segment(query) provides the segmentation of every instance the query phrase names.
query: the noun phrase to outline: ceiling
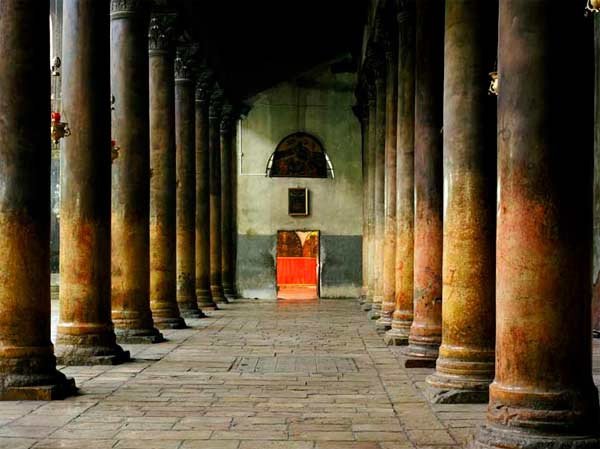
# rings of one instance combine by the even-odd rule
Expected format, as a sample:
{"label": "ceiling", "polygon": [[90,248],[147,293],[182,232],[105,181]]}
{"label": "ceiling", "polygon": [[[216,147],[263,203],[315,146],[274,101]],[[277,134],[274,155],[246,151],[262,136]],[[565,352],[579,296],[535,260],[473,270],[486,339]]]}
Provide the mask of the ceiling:
{"label": "ceiling", "polygon": [[362,42],[362,29],[366,14],[366,0],[178,0],[183,13],[183,24],[193,37],[203,43],[205,53],[209,63],[217,72],[223,86],[234,100],[244,100],[278,83],[289,79],[314,67],[330,61],[343,61],[336,65],[340,71],[354,70]]}

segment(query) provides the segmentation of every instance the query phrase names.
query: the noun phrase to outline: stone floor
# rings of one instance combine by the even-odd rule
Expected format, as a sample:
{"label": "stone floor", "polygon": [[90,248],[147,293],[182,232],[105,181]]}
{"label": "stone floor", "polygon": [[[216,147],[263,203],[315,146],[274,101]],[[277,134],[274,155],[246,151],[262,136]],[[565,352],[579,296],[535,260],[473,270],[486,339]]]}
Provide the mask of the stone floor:
{"label": "stone floor", "polygon": [[[0,402],[0,448],[154,449],[357,449],[458,448],[484,417],[485,405],[428,405],[420,390],[428,369],[404,370],[399,349],[387,348],[355,300],[289,301],[261,301],[239,300],[203,320],[189,320],[190,329],[165,332],[168,342],[146,346],[126,346],[136,359],[131,363],[113,367],[72,367],[62,370],[75,378],[82,394],[64,401],[50,402]],[[600,344],[595,342],[596,369],[600,368]],[[53,311],[55,327],[57,307],[54,302]],[[596,381],[600,383],[600,369],[596,373]]]}

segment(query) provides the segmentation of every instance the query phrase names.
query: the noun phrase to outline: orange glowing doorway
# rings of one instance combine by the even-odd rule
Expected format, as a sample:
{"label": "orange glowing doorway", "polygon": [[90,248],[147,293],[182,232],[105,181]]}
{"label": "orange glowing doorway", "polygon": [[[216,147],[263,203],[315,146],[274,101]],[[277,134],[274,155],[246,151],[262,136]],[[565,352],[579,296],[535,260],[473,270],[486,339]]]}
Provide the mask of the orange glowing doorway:
{"label": "orange glowing doorway", "polygon": [[319,231],[278,231],[277,252],[277,299],[315,299],[319,297],[319,265],[320,235]]}

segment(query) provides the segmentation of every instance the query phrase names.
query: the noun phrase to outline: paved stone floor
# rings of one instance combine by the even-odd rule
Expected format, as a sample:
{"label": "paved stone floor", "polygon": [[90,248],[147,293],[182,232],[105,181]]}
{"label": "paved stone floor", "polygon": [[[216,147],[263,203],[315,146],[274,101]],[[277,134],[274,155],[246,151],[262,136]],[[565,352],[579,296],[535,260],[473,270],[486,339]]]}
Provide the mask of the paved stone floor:
{"label": "paved stone floor", "polygon": [[[113,367],[72,367],[62,370],[75,378],[81,392],[79,396],[56,402],[0,402],[0,448],[160,449],[359,449],[458,448],[484,417],[485,405],[428,405],[420,391],[428,369],[404,370],[399,349],[387,348],[355,300],[289,301],[261,301],[239,300],[203,320],[189,320],[190,329],[164,332],[169,341],[160,344],[126,346],[136,359],[131,363]],[[596,367],[600,369],[600,345],[595,341]],[[54,302],[53,313],[55,327],[57,307]],[[596,381],[600,383],[600,371],[596,371]]]}

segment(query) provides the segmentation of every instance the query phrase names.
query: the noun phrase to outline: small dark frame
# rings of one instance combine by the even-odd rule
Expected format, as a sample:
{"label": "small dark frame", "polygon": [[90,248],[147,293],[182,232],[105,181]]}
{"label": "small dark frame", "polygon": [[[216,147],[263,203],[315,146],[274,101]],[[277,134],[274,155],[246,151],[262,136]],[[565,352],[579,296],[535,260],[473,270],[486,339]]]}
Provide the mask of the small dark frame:
{"label": "small dark frame", "polygon": [[288,214],[291,216],[309,216],[309,192],[307,188],[288,188]]}

